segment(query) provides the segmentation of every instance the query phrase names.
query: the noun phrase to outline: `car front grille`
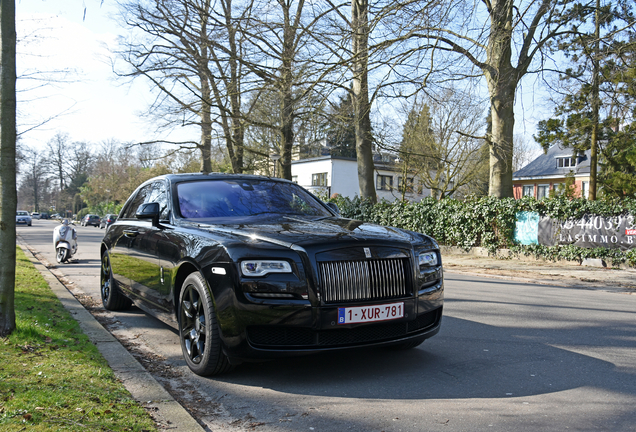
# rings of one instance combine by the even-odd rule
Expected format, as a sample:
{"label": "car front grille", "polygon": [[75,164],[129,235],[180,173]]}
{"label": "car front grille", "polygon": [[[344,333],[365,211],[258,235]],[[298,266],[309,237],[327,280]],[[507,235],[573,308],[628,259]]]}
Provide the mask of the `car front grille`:
{"label": "car front grille", "polygon": [[403,322],[385,323],[361,326],[347,329],[313,330],[309,328],[285,326],[253,326],[248,328],[247,332],[250,343],[255,346],[266,347],[270,349],[299,349],[324,348],[361,345],[371,343],[384,342],[425,333],[440,324],[442,313],[442,307],[420,315],[414,320]]}
{"label": "car front grille", "polygon": [[340,303],[388,299],[403,297],[410,294],[409,285],[410,264],[407,258],[371,260],[359,261],[341,261],[319,262],[320,278],[320,283],[323,301],[327,303]]}

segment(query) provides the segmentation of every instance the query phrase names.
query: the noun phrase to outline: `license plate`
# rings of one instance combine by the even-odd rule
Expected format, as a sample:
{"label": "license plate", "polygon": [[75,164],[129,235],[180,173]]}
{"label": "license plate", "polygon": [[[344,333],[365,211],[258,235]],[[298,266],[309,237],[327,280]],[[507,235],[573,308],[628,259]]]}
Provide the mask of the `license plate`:
{"label": "license plate", "polygon": [[391,320],[401,318],[404,316],[404,303],[402,302],[397,303],[369,306],[339,308],[338,324],[364,323]]}

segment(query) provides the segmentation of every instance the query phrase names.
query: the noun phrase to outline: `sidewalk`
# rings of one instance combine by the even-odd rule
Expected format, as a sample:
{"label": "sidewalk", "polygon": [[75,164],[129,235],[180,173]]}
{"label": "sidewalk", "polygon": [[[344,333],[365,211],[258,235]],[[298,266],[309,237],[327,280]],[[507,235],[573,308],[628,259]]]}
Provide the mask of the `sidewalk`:
{"label": "sidewalk", "polygon": [[443,253],[442,261],[445,272],[458,273],[515,280],[522,282],[590,289],[595,289],[636,295],[636,269],[616,269],[600,267],[579,265],[574,262],[562,261],[552,262],[527,258],[523,259],[515,258],[503,259],[465,254]]}

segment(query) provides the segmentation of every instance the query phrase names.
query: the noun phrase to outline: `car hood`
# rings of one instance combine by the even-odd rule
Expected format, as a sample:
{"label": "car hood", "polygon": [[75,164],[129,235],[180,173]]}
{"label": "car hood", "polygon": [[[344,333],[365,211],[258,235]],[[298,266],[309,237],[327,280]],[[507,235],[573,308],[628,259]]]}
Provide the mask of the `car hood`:
{"label": "car hood", "polygon": [[251,241],[256,240],[265,241],[289,247],[297,246],[304,247],[320,244],[335,242],[373,242],[413,244],[436,245],[432,239],[426,235],[414,232],[350,219],[340,218],[305,219],[301,217],[284,216],[276,218],[241,224],[216,224],[200,222],[196,223],[188,222],[199,229],[209,232],[224,233],[242,237]]}

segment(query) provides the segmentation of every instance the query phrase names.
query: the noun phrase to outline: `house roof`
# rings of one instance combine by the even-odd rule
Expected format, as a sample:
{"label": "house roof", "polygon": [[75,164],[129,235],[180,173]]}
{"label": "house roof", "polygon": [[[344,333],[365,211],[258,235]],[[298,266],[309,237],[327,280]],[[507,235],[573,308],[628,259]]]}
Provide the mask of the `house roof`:
{"label": "house roof", "polygon": [[590,149],[576,157],[576,165],[573,167],[558,168],[556,159],[560,157],[572,157],[575,152],[572,148],[563,147],[557,144],[550,147],[546,153],[541,155],[521,169],[513,173],[513,181],[517,180],[546,177],[564,177],[572,171],[576,175],[589,175],[590,171]]}

